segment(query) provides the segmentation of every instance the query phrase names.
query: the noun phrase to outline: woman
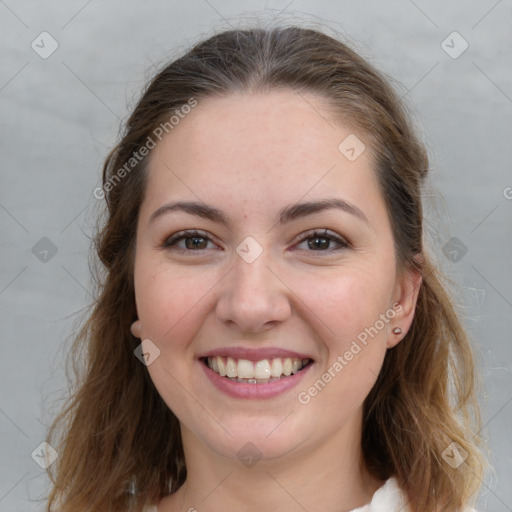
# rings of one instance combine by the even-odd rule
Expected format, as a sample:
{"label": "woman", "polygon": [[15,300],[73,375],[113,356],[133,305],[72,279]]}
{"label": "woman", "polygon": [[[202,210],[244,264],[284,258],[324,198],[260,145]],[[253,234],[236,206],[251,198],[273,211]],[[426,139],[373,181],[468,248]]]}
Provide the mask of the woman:
{"label": "woman", "polygon": [[468,510],[481,478],[473,361],[465,333],[422,242],[421,186],[429,170],[425,149],[415,135],[395,93],[381,75],[344,44],[315,30],[294,27],[227,31],[208,38],[154,77],[128,120],[125,133],[104,164],[103,187],[94,194],[106,197],[108,218],[95,243],[105,271],[93,310],[76,341],[75,356],[86,345],[86,365],[75,392],[49,433],[49,443],[60,446],[48,511],[210,511],[227,510],[418,511],[427,512]]}

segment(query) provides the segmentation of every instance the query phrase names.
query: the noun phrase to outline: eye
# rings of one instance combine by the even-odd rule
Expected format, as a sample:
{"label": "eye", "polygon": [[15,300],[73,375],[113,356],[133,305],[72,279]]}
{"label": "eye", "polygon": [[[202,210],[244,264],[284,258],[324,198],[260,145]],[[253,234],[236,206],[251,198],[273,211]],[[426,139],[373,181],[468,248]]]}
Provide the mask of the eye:
{"label": "eye", "polygon": [[[179,253],[192,252],[204,252],[205,249],[211,248],[212,247],[207,247],[209,242],[213,243],[207,233],[196,230],[186,230],[179,232],[172,235],[165,240],[162,245],[163,248],[172,250]],[[181,242],[185,242],[182,245]]]}
{"label": "eye", "polygon": [[[314,229],[306,232],[300,235],[298,241],[299,245],[306,241],[308,252],[317,252],[330,253],[348,248],[350,245],[346,240],[327,229],[321,230]],[[330,249],[330,245],[334,242],[338,246]]]}
{"label": "eye", "polygon": [[[185,230],[176,233],[164,240],[161,247],[180,253],[199,253],[215,247],[215,245],[207,233],[199,230]],[[348,248],[350,245],[346,240],[327,229],[320,230],[310,230],[300,235],[296,238],[297,247],[301,250],[298,246],[303,243],[307,244],[305,251],[309,252],[330,253]],[[210,242],[214,247],[207,247]],[[337,247],[330,247],[334,243]]]}

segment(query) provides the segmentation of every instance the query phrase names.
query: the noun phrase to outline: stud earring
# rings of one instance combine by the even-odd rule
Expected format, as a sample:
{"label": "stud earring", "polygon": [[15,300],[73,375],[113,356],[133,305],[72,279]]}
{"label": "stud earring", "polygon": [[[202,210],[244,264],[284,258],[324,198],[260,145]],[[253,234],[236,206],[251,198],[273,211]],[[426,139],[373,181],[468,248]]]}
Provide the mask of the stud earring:
{"label": "stud earring", "polygon": [[393,333],[398,335],[399,333],[400,335],[402,333],[402,329],[398,327],[396,327],[393,329]]}

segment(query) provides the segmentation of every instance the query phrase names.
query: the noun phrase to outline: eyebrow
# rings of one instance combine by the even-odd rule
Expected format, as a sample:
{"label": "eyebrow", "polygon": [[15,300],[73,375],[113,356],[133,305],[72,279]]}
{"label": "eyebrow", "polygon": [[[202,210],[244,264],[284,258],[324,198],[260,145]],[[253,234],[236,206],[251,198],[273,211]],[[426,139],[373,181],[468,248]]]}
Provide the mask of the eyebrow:
{"label": "eyebrow", "polygon": [[[284,224],[303,217],[319,212],[331,209],[338,209],[343,211],[370,225],[369,221],[365,215],[360,209],[350,202],[340,198],[329,198],[321,200],[294,204],[283,208],[279,213],[277,217],[277,222]],[[179,201],[165,204],[152,213],[149,219],[149,223],[165,214],[176,211],[182,211],[189,214],[198,216],[229,227],[230,223],[228,217],[221,210],[203,203],[194,201]]]}

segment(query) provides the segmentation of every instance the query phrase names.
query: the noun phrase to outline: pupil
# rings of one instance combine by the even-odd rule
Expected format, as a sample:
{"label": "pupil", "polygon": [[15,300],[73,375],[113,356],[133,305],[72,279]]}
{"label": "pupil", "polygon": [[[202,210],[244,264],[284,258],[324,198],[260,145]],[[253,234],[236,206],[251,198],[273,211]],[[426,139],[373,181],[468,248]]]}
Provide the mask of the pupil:
{"label": "pupil", "polygon": [[[310,248],[316,249],[321,248],[319,249],[324,248],[324,249],[328,248],[329,242],[326,237],[318,237],[318,236],[311,239],[314,240],[313,244],[310,244]],[[319,240],[324,242],[317,243]]]}
{"label": "pupil", "polygon": [[[199,240],[200,241],[202,240],[204,245],[204,237],[190,237],[186,239],[186,245],[188,249],[205,248],[203,247],[198,247],[201,246],[201,242],[197,243],[195,243]],[[194,241],[191,243],[188,242],[192,240]]]}

